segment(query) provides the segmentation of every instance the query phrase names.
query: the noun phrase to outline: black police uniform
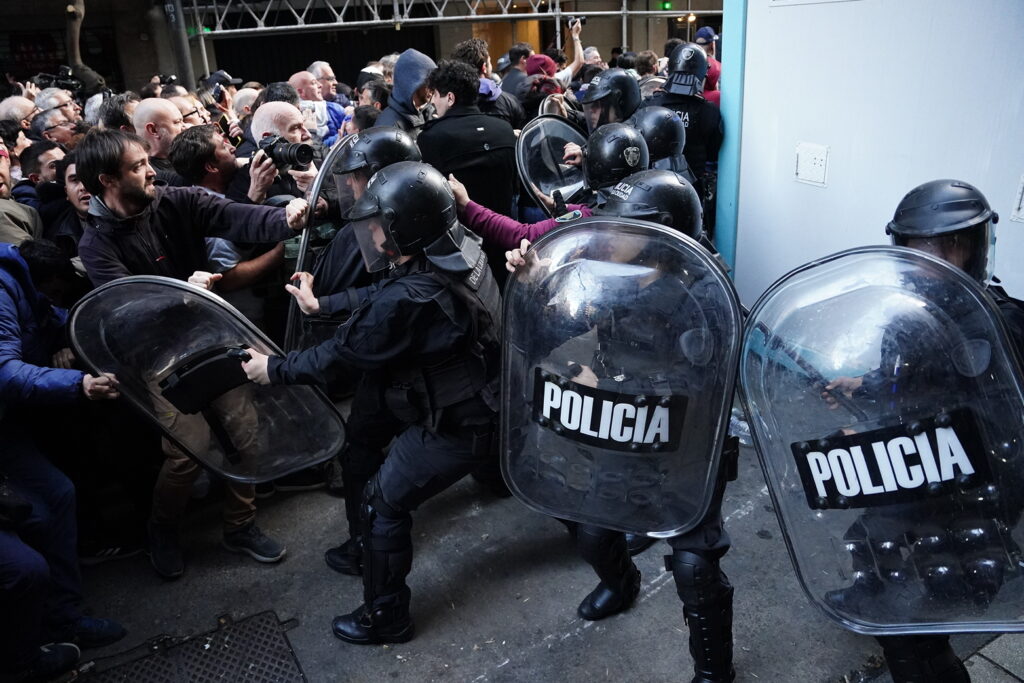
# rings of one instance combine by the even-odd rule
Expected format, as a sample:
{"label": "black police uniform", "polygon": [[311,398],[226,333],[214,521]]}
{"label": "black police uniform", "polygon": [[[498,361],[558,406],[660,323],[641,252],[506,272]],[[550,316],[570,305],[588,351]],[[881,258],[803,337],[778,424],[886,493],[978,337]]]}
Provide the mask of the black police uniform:
{"label": "black police uniform", "polygon": [[682,95],[666,92],[662,92],[643,102],[641,107],[658,106],[665,107],[679,113],[687,129],[684,155],[691,170],[697,178],[696,188],[703,199],[707,190],[705,178],[709,170],[714,170],[724,135],[724,127],[719,109],[699,96]]}
{"label": "black police uniform", "polygon": [[[698,681],[732,680],[732,608],[733,588],[718,563],[732,544],[721,517],[721,504],[726,482],[735,479],[738,450],[736,439],[730,438],[725,447],[708,512],[698,525],[686,533],[667,539],[674,552],[665,558],[666,571],[672,571],[690,631],[690,648]],[[634,332],[658,327],[649,319],[685,321],[680,307],[695,305],[695,301],[670,278],[660,278],[641,290],[629,308],[610,312],[597,325],[599,345],[592,368],[599,380],[598,388],[609,384],[619,390],[626,382],[632,385],[629,393],[639,394],[664,391],[664,387],[685,382],[692,373],[668,368],[657,376],[631,377],[630,370],[646,352],[661,358],[665,345],[674,345],[686,329],[663,328],[658,339]],[[596,526],[580,524],[575,529],[578,550],[595,571],[602,583],[580,604],[579,614],[588,619],[599,619],[626,608],[638,595],[640,575],[630,559],[625,534]],[[671,393],[691,393],[700,387],[680,385]],[[695,324],[705,316],[696,309],[691,316]]]}
{"label": "black police uniform", "polygon": [[[483,259],[464,278],[442,271],[421,254],[392,269],[384,280],[360,292],[365,298],[333,339],[313,348],[269,360],[268,373],[272,383],[317,383],[334,379],[343,366],[364,370],[368,391],[404,427],[364,495],[364,607],[361,613],[371,623],[388,625],[374,634],[386,641],[399,642],[412,638],[412,621],[408,618],[409,590],[404,580],[412,565],[411,511],[473,470],[477,465],[489,457],[496,420],[496,389],[499,367],[499,295]],[[351,642],[382,642],[345,638],[338,630],[337,619],[334,633]]]}

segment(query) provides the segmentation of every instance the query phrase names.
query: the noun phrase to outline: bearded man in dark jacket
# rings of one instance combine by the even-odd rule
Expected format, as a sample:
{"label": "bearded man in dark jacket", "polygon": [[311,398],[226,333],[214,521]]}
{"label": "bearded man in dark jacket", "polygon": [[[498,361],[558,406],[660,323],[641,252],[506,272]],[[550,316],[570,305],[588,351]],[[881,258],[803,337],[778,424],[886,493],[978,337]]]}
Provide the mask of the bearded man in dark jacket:
{"label": "bearded man in dark jacket", "polygon": [[[222,237],[231,241],[263,243],[283,241],[302,225],[307,204],[298,198],[282,208],[236,203],[212,195],[198,187],[155,187],[155,174],[141,138],[119,131],[94,131],[77,148],[77,173],[92,196],[89,212],[91,221],[79,243],[79,254],[93,284],[97,286],[131,275],[158,275],[183,280],[211,290],[222,275],[209,273],[205,237]],[[188,502],[191,486],[200,473],[199,465],[165,438],[162,445],[166,458],[154,492],[152,513],[148,527],[151,561],[158,574],[165,579],[175,579],[184,573],[184,561],[178,544],[177,527]],[[270,563],[283,559],[285,547],[264,535],[255,524],[254,485],[229,482],[224,504],[224,545],[229,551],[246,553],[258,561]],[[154,407],[165,424],[173,424],[178,416],[171,405]]]}

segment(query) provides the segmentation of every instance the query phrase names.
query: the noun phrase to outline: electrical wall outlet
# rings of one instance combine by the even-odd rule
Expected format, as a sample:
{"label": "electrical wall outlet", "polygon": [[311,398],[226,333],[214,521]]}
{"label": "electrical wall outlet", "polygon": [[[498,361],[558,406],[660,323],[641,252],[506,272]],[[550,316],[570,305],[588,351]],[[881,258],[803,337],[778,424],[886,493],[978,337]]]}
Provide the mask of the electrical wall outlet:
{"label": "electrical wall outlet", "polygon": [[796,160],[795,177],[797,181],[822,187],[826,186],[829,148],[823,145],[805,142],[798,142],[796,150]]}

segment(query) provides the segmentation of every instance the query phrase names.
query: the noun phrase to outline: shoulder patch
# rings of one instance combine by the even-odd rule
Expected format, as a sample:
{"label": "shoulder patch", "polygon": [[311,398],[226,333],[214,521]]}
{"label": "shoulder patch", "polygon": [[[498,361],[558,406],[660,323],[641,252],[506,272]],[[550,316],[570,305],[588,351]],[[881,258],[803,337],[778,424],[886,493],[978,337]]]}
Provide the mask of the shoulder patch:
{"label": "shoulder patch", "polygon": [[555,219],[557,223],[566,223],[574,221],[580,219],[582,216],[582,212],[577,209],[560,216]]}

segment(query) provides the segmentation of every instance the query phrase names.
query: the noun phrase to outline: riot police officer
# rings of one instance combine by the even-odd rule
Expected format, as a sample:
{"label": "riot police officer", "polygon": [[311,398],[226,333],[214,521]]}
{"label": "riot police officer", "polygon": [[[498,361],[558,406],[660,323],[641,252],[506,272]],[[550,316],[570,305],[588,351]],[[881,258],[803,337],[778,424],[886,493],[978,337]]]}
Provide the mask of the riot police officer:
{"label": "riot police officer", "polygon": [[[532,223],[523,223],[497,213],[472,201],[464,187],[455,178],[450,178],[458,202],[460,215],[470,229],[482,236],[487,244],[504,250],[515,248],[524,239],[532,241],[559,225],[592,215],[591,207],[601,201],[600,196],[624,178],[649,167],[649,155],[645,140],[636,129],[623,123],[605,124],[593,134],[588,142],[584,168],[586,192],[579,203],[563,204],[555,210],[555,217]],[[528,183],[528,189],[541,196],[536,184]],[[542,196],[542,201],[556,203],[558,198]]]}
{"label": "riot police officer", "polygon": [[364,492],[362,510],[364,604],[333,621],[333,632],[339,639],[358,644],[405,642],[413,637],[409,589],[405,580],[412,566],[411,512],[423,502],[456,482],[489,456],[495,424],[500,321],[499,296],[478,239],[458,223],[454,198],[445,179],[432,167],[416,162],[399,162],[376,172],[349,214],[368,271],[388,270],[387,277],[361,293],[362,303],[332,339],[309,350],[272,358],[256,354],[244,366],[248,378],[261,383],[316,383],[330,381],[340,367],[357,366],[380,391],[376,394],[404,427]]}
{"label": "riot police officer", "polygon": [[[990,245],[994,243],[994,226],[999,218],[979,189],[962,181],[943,179],[925,183],[913,189],[902,199],[886,229],[894,245],[918,249],[951,263],[982,284],[988,284],[991,276]],[[868,399],[884,395],[899,397],[914,394],[901,385],[914,382],[933,384],[953,393],[960,373],[929,356],[933,349],[922,340],[922,358],[885,358],[894,352],[889,347],[905,349],[905,345],[887,344],[883,341],[883,355],[879,369],[857,378],[839,377],[826,386],[825,400],[835,406],[831,392],[843,392],[847,397]],[[878,636],[894,680],[898,683],[931,681],[958,682],[971,680],[967,670],[951,648],[948,635]],[[960,586],[955,572],[939,571],[925,579],[930,591],[939,595],[959,592],[964,589],[975,591],[977,600],[992,600],[1002,581],[979,568],[966,576],[968,587]],[[998,286],[990,284],[985,288],[998,306],[1015,347],[1024,352],[1024,307]],[[846,608],[867,595],[874,595],[882,590],[883,584],[872,571],[858,571],[860,561],[855,553],[855,581],[851,587],[830,592],[825,599]],[[948,516],[949,510],[941,509],[925,513],[928,523]],[[858,521],[864,531],[871,531],[872,520],[865,517]],[[891,368],[901,368],[902,377],[892,374]],[[970,511],[960,513],[966,522]],[[918,330],[927,339],[928,330]]]}
{"label": "riot police officer", "polygon": [[[574,381],[590,386],[637,394],[656,393],[655,387],[687,384],[686,373],[663,367],[652,377],[636,377],[638,359],[651,351],[681,345],[690,364],[707,364],[715,351],[708,346],[708,336],[697,335],[700,303],[672,277],[650,277],[622,309],[595,313],[599,349],[593,361],[579,362]],[[731,546],[720,511],[726,481],[735,479],[737,446],[731,438],[720,458],[721,467],[712,478],[713,491],[707,513],[691,530],[667,540],[674,551],[665,558],[666,569],[672,571],[689,630],[689,648],[694,661],[694,682],[732,681],[732,610],[733,588],[718,562]],[[594,216],[640,219],[669,226],[698,241],[702,238],[700,202],[693,187],[671,170],[648,170],[631,175],[603,194]],[[631,559],[626,534],[591,524],[574,524],[577,546],[584,559],[593,567],[601,582],[579,603],[578,615],[587,620],[600,620],[630,608],[640,592],[640,573]],[[671,254],[639,243],[631,250],[630,239],[615,238],[612,261],[644,266],[657,271],[667,269]],[[524,257],[528,244],[507,253],[509,270],[527,265]],[[624,382],[638,382],[644,386],[626,391]]]}
{"label": "riot police officer", "polygon": [[[421,161],[421,155],[415,142],[408,133],[392,126],[381,126],[367,129],[353,135],[351,140],[346,140],[344,150],[329,170],[343,187],[338,187],[339,193],[347,191],[355,200],[359,200],[372,174],[389,165],[401,161]],[[334,237],[331,242],[319,255],[313,272],[314,284],[311,288],[314,295],[319,298],[316,308],[319,315],[330,315],[343,306],[343,302],[329,297],[340,294],[350,287],[369,284],[371,279],[363,267],[358,247],[351,230],[343,228]],[[294,276],[292,280],[302,280]]]}
{"label": "riot police officer", "polygon": [[[362,570],[360,506],[363,489],[385,458],[384,450],[401,428],[401,423],[383,406],[374,382],[353,378],[356,392],[347,424],[347,442],[339,457],[349,538],[325,551],[325,562],[331,569],[348,575],[360,575]],[[368,286],[383,275],[366,272],[353,228],[347,226],[342,228],[319,256],[312,274],[298,273],[292,277],[294,284],[286,288],[295,298],[305,317],[304,324],[317,328],[311,338],[321,341],[333,334],[361,300],[356,288]],[[401,161],[420,161],[420,151],[410,135],[396,127],[373,127],[354,135],[330,170],[339,184],[344,183],[357,201],[361,198],[370,178],[381,169]]]}
{"label": "riot police officer", "polygon": [[719,108],[703,99],[702,94],[708,67],[707,55],[701,47],[694,43],[683,43],[675,48],[669,58],[668,68],[669,76],[663,92],[645,101],[643,107],[661,106],[678,112],[686,128],[686,138],[684,153],[688,164],[697,179],[695,185],[705,210],[705,230],[713,235],[713,199],[716,181],[718,156],[724,133],[723,123]]}
{"label": "riot police officer", "polygon": [[693,185],[696,179],[686,160],[684,153],[686,141],[686,128],[678,112],[659,105],[639,108],[627,122],[639,131],[647,143],[652,168],[674,171]]}
{"label": "riot police officer", "polygon": [[636,79],[620,68],[611,68],[600,73],[592,79],[581,102],[589,132],[593,132],[605,124],[626,121],[637,110],[641,102],[640,88]]}

